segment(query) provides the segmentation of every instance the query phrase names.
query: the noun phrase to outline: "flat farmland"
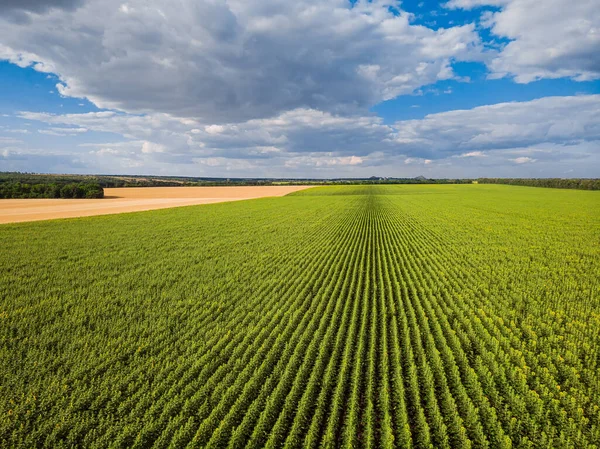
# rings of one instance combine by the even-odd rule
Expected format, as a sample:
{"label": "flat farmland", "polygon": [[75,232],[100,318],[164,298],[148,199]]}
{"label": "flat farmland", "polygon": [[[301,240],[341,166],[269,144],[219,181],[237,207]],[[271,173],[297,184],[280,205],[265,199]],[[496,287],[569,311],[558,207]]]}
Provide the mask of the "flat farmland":
{"label": "flat farmland", "polygon": [[0,448],[351,448],[472,449],[600,448],[600,192],[489,185],[449,185],[445,186],[348,186],[311,188],[282,197],[65,220],[0,225]]}
{"label": "flat farmland", "polygon": [[4,199],[0,200],[0,224],[63,218],[68,218],[160,209],[165,208],[251,199],[273,196],[281,196],[307,188],[306,186],[233,186],[229,187],[151,187],[129,188],[105,188],[105,198],[101,199]]}

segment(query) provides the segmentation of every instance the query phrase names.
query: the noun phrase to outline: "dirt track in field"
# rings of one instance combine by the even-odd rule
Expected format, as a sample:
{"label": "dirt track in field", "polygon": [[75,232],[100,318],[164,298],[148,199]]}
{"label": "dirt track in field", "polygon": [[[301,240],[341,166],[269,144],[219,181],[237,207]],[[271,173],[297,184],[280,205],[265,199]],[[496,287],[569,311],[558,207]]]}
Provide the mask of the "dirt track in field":
{"label": "dirt track in field", "polygon": [[104,188],[105,198],[101,199],[0,199],[0,224],[42,220],[111,214],[159,209],[191,205],[205,204],[285,195],[289,193],[308,188],[308,186],[234,186],[230,187],[153,187],[131,188]]}

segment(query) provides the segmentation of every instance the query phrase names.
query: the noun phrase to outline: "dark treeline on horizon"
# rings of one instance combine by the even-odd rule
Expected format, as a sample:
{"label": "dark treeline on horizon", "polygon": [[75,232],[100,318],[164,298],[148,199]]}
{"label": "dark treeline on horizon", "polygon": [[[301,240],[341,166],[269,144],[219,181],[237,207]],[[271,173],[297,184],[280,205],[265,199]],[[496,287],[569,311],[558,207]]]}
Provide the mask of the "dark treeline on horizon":
{"label": "dark treeline on horizon", "polygon": [[9,172],[0,172],[0,183],[6,182],[37,183],[56,183],[60,184],[78,182],[96,183],[105,188],[128,187],[173,186],[206,186],[245,185],[253,186],[260,185],[281,185],[308,184],[312,185],[347,184],[461,184],[472,183],[472,179],[427,178],[420,176],[413,178],[402,178],[380,177],[373,176],[368,178],[332,178],[328,179],[306,178],[230,178],[208,177],[163,176],[145,175],[104,175],[48,174]]}
{"label": "dark treeline on horizon", "polygon": [[91,199],[104,197],[104,191],[102,187],[96,183],[87,183],[83,182],[77,183],[65,183],[61,184],[55,183],[37,183],[33,184],[17,182],[0,182],[0,199],[10,199],[43,198],[48,199],[57,198],[69,199],[76,198],[84,198]]}
{"label": "dark treeline on horizon", "polygon": [[104,192],[103,188],[98,181],[88,177],[82,176],[42,175],[22,173],[4,173],[0,172],[0,199],[49,198],[104,198]]}
{"label": "dark treeline on horizon", "polygon": [[600,179],[582,178],[481,178],[474,179],[462,178],[427,178],[420,176],[413,178],[399,178],[385,177],[314,179],[288,178],[223,178],[135,175],[62,175],[10,172],[0,172],[0,198],[100,198],[104,196],[103,188],[130,187],[219,186],[318,185],[400,184],[469,184],[473,183],[492,184],[588,190],[600,190]]}
{"label": "dark treeline on horizon", "polygon": [[586,178],[480,178],[477,182],[487,184],[503,184],[521,186],[523,186],[569,189],[590,190],[600,190],[600,179]]}

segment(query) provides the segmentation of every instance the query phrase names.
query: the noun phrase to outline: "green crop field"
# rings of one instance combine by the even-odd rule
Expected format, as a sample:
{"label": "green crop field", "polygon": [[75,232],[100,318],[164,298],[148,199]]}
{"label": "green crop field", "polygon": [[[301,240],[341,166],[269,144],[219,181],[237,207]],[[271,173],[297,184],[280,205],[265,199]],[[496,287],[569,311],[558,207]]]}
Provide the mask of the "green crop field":
{"label": "green crop field", "polygon": [[0,447],[171,448],[195,447],[308,448],[352,447],[389,448],[599,448],[600,438],[600,192],[489,185],[317,187],[284,197],[108,216],[0,226]]}

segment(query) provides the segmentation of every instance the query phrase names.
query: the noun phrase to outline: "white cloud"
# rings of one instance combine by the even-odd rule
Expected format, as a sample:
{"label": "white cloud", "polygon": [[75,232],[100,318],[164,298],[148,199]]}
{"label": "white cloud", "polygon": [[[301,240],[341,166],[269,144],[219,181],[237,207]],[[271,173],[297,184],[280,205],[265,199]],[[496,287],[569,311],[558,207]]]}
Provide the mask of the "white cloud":
{"label": "white cloud", "polygon": [[542,3],[537,0],[450,0],[447,7],[471,9],[482,6],[501,7],[497,12],[486,12],[483,16],[483,23],[497,36],[511,40],[489,64],[493,77],[513,76],[518,83],[526,83],[543,78],[571,77],[580,81],[600,78],[600,7],[597,0],[546,0]]}
{"label": "white cloud", "polygon": [[[596,164],[600,137],[600,95],[557,97],[519,103],[503,103],[466,110],[441,113],[390,125],[368,111],[371,105],[406,93],[452,94],[452,89],[429,85],[439,80],[460,79],[452,72],[453,61],[485,61],[493,77],[512,76],[519,82],[566,76],[581,80],[600,77],[600,10],[592,0],[549,0],[541,7],[535,0],[450,0],[446,7],[470,9],[485,7],[478,23],[435,30],[414,24],[414,16],[402,11],[397,16],[389,10],[402,4],[387,1],[305,0],[284,3],[279,0],[181,0],[175,9],[169,0],[47,0],[6,0],[0,7],[0,59],[57,76],[56,91],[62,96],[85,98],[108,111],[74,114],[22,113],[14,119],[44,122],[44,127],[23,135],[27,143],[0,137],[0,148],[6,153],[0,169],[15,167],[28,158],[55,166],[164,173],[267,175],[327,173],[406,175],[418,170],[431,175],[478,169],[551,170],[563,163],[573,163],[573,173],[587,173]],[[484,50],[477,30],[488,26],[494,36],[508,39],[499,50]],[[87,132],[111,133],[106,143],[77,146]],[[68,138],[58,151],[59,139],[44,139],[42,134]],[[48,155],[38,148],[42,139]]]}
{"label": "white cloud", "polygon": [[555,143],[566,144],[578,141],[600,141],[600,95],[565,97],[548,97],[527,102],[519,102],[503,103],[466,110],[460,110],[428,115],[424,119],[403,121],[395,124],[396,131],[395,140],[413,152],[438,158],[455,155],[475,155],[484,150],[521,147],[543,143]]}
{"label": "white cloud", "polygon": [[168,0],[107,0],[100,2],[89,1],[74,9],[51,9],[45,14],[29,14],[27,23],[0,19],[0,57],[22,66],[32,65],[36,70],[56,74],[61,78],[56,87],[61,95],[86,98],[101,107],[132,112],[161,113],[201,119],[206,123],[221,124],[275,116],[289,110],[310,109],[354,115],[383,100],[411,92],[419,87],[453,77],[450,61],[481,59],[480,39],[473,25],[434,30],[411,24],[409,13],[395,15],[388,10],[389,2],[358,1],[354,5],[344,0],[282,2],[278,0],[232,0],[225,2],[202,0],[183,0],[174,7]]}
{"label": "white cloud", "polygon": [[364,160],[362,157],[352,156],[348,157],[342,157],[326,158],[322,160],[318,160],[316,163],[316,166],[327,165],[327,166],[340,165],[344,165],[351,166],[363,164]]}
{"label": "white cloud", "polygon": [[354,156],[344,157],[339,157],[328,155],[313,155],[303,156],[305,155],[292,158],[285,161],[284,165],[287,169],[291,168],[296,169],[301,168],[307,170],[327,171],[330,173],[335,173],[347,167],[358,166],[367,162],[367,158]]}
{"label": "white cloud", "polygon": [[14,145],[23,143],[23,140],[17,139],[10,137],[6,137],[0,136],[0,145],[9,145],[7,144]]}
{"label": "white cloud", "polygon": [[150,154],[151,153],[164,153],[166,150],[166,146],[152,142],[144,141],[141,149],[142,153]]}
{"label": "white cloud", "polygon": [[[139,172],[217,176],[254,176],[258,173],[264,176],[339,176],[350,175],[415,176],[419,174],[430,176],[516,176],[515,170],[545,170],[545,173],[519,171],[520,176],[562,174],[566,165],[574,169],[575,177],[599,171],[600,143],[600,95],[566,97],[549,97],[527,102],[504,103],[429,115],[419,120],[404,120],[388,126],[377,116],[343,116],[310,109],[295,109],[267,119],[256,119],[238,123],[206,125],[190,119],[183,120],[164,114],[135,115],[111,113],[55,114],[24,112],[17,115],[18,119],[46,123],[52,129],[84,129],[114,134],[116,143],[83,144],[88,157],[102,158],[89,163],[94,167],[107,167],[104,172],[140,167]],[[117,150],[112,152],[97,153],[104,148]]]}
{"label": "white cloud", "polygon": [[[218,134],[222,133],[225,129],[226,128],[220,125],[210,125],[205,127],[205,131],[209,134]],[[194,128],[191,132],[197,135],[200,131]]]}
{"label": "white cloud", "polygon": [[288,153],[329,152],[337,152],[357,156],[370,152],[392,137],[393,129],[383,124],[380,118],[373,116],[358,116],[346,117],[313,110],[300,109],[286,112],[272,118],[250,120],[246,122],[233,124],[200,126],[194,121],[183,121],[165,114],[155,114],[140,116],[124,114],[102,113],[67,114],[62,115],[32,112],[23,112],[18,115],[24,119],[38,121],[52,125],[79,126],[95,131],[119,134],[131,140],[154,142],[167,148],[166,152],[173,154],[214,155],[248,157],[262,157],[266,154],[275,153],[274,148]]}
{"label": "white cloud", "polygon": [[513,161],[517,164],[533,163],[537,160],[529,157],[517,157],[519,158],[510,159]]}
{"label": "white cloud", "polygon": [[63,132],[69,134],[79,134],[86,133],[88,130],[85,128],[61,128],[53,127],[55,128],[50,128],[51,130],[59,132]]}
{"label": "white cloud", "polygon": [[486,157],[486,155],[481,151],[471,151],[473,152],[464,153],[456,157],[464,158],[475,157]]}
{"label": "white cloud", "polygon": [[64,137],[67,136],[74,136],[82,134],[88,131],[86,128],[66,128],[52,127],[47,129],[38,129],[38,133],[48,135]]}
{"label": "white cloud", "polygon": [[47,135],[58,136],[66,136],[67,134],[56,132],[52,130],[48,129],[40,129],[39,128],[38,133]]}
{"label": "white cloud", "polygon": [[117,150],[113,148],[107,147],[103,147],[98,150],[94,150],[90,151],[90,154],[93,154],[101,156],[106,155],[117,155],[121,153]]}
{"label": "white cloud", "polygon": [[[24,13],[24,11],[32,11],[37,13],[44,12],[52,8],[72,9],[78,6],[81,2],[81,0],[3,0],[0,3],[0,12],[6,12],[14,14],[10,16],[14,19],[26,20],[27,17]],[[20,15],[13,15],[18,13]]]}
{"label": "white cloud", "polygon": [[404,164],[407,165],[411,164],[424,165],[428,165],[432,163],[433,162],[431,159],[427,159],[415,157],[411,157],[404,159]]}

